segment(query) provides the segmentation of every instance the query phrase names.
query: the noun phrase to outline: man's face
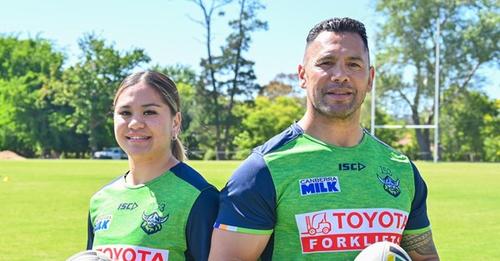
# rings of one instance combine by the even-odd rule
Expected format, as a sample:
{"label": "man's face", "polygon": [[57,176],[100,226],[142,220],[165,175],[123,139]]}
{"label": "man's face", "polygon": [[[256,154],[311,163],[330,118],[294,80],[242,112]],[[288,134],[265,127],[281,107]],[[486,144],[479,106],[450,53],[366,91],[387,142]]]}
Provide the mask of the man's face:
{"label": "man's face", "polygon": [[341,33],[330,32],[324,31],[319,34],[316,39],[307,46],[304,58],[304,64],[298,67],[300,86],[307,90],[308,104],[308,109],[320,114],[329,118],[342,119],[347,119],[358,114],[367,92],[371,90],[372,83],[374,75],[374,69],[369,66],[369,62],[368,53],[364,46],[362,39],[358,34],[345,32]]}

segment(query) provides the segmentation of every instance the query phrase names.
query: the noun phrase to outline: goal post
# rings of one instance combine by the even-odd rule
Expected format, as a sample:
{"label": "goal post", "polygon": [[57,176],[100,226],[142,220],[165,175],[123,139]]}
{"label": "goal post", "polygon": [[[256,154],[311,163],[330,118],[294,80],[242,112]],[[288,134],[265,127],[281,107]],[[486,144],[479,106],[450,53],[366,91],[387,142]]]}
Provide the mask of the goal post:
{"label": "goal post", "polygon": [[[414,129],[434,129],[434,141],[433,162],[437,163],[439,159],[439,105],[439,56],[440,46],[439,40],[440,30],[439,19],[437,19],[437,27],[435,39],[436,43],[436,48],[435,52],[436,56],[435,63],[435,82],[434,105],[434,124],[428,125],[375,125],[376,115],[376,82],[374,79],[371,95],[371,134],[375,136],[375,128],[396,129],[401,129],[405,128]],[[375,65],[375,58],[374,61],[374,67]]]}

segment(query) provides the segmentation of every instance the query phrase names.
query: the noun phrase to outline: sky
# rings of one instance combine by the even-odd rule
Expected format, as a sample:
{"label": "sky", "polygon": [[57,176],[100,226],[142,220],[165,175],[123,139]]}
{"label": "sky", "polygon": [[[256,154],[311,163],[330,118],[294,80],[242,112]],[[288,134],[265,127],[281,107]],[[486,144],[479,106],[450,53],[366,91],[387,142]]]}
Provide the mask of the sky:
{"label": "sky", "polygon": [[[124,51],[142,47],[152,59],[151,64],[158,64],[163,66],[178,64],[187,65],[198,71],[200,59],[206,56],[206,49],[204,43],[204,28],[194,21],[202,18],[202,12],[196,5],[186,0],[88,0],[84,1],[36,0],[21,0],[11,1],[3,0],[0,6],[0,34],[15,34],[22,38],[38,36],[50,40],[61,50],[68,55],[67,65],[75,64],[79,54],[77,42],[86,33],[96,33],[118,49]],[[252,44],[246,57],[255,62],[254,68],[259,84],[266,84],[280,73],[295,73],[302,58],[307,33],[316,23],[331,17],[350,17],[361,21],[365,24],[370,44],[370,50],[374,50],[373,40],[376,28],[375,22],[374,1],[364,0],[341,1],[337,0],[312,0],[308,1],[292,0],[264,0],[266,8],[257,14],[260,19],[268,22],[268,31],[255,31],[252,35]],[[214,52],[218,51],[228,33],[227,19],[235,16],[237,10],[233,7],[226,8],[226,15],[222,17],[217,16],[214,25]],[[500,86],[498,82],[485,89],[490,97],[500,98]],[[492,70],[494,75],[499,70]],[[500,78],[493,75],[493,80]]]}

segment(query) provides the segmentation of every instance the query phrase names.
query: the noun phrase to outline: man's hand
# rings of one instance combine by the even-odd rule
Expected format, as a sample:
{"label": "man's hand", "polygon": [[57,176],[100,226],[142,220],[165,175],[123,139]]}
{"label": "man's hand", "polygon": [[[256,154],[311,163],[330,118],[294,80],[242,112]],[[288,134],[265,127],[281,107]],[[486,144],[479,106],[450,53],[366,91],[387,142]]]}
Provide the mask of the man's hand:
{"label": "man's hand", "polygon": [[216,229],[214,229],[212,237],[211,248],[209,258],[212,261],[240,260],[244,261],[251,260],[257,260],[265,248],[271,235],[261,235],[247,234]]}
{"label": "man's hand", "polygon": [[438,257],[437,251],[432,238],[432,233],[430,230],[424,233],[413,235],[404,235],[400,244],[403,249],[409,254],[413,261],[427,261],[439,260],[439,255]]}

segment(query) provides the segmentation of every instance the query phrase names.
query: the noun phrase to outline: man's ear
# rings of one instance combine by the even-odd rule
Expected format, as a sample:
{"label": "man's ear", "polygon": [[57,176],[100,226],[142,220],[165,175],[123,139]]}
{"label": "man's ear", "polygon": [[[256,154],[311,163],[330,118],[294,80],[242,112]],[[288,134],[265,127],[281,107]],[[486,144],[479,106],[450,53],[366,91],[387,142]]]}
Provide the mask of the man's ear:
{"label": "man's ear", "polygon": [[369,71],[368,89],[368,93],[369,92],[372,90],[374,81],[375,79],[375,68],[372,66],[370,66]]}
{"label": "man's ear", "polygon": [[297,69],[298,69],[299,86],[304,89],[306,88],[307,84],[305,72],[305,68],[304,65],[300,64],[299,64]]}

